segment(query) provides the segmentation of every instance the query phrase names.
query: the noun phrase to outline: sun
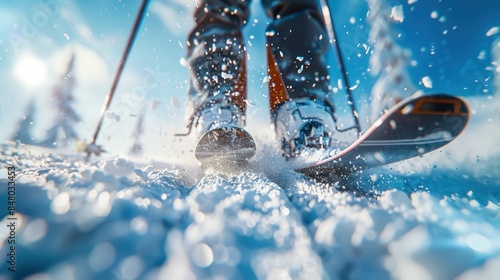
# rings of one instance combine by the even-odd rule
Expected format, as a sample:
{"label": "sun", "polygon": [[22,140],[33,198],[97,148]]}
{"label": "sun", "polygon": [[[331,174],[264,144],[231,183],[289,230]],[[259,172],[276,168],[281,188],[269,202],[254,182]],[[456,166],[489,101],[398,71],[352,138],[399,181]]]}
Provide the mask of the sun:
{"label": "sun", "polygon": [[25,54],[18,59],[14,67],[14,75],[21,83],[27,87],[31,88],[39,86],[44,83],[47,79],[48,73],[47,66],[44,61],[37,57],[31,54]]}

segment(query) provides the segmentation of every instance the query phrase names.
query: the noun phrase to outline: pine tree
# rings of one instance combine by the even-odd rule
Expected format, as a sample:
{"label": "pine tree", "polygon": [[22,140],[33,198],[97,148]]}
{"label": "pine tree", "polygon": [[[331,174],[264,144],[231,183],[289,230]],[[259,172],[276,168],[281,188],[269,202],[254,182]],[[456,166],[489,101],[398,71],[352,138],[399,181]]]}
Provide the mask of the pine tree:
{"label": "pine tree", "polygon": [[63,147],[68,146],[70,142],[79,138],[74,128],[81,120],[79,116],[73,107],[74,100],[73,93],[75,82],[73,71],[75,56],[73,53],[69,62],[67,68],[58,85],[54,89],[52,96],[55,103],[57,114],[53,126],[48,130],[46,140],[41,144],[51,147],[56,146]]}
{"label": "pine tree", "polygon": [[368,17],[371,27],[369,38],[370,43],[375,46],[370,58],[370,64],[372,75],[376,76],[377,80],[372,89],[371,99],[372,121],[378,118],[383,112],[391,107],[399,101],[414,94],[417,90],[408,75],[407,68],[411,57],[411,53],[408,49],[404,49],[396,43],[397,36],[393,30],[397,19],[402,21],[402,10],[400,15],[395,17],[391,17],[391,9],[386,0],[368,0],[370,11]]}
{"label": "pine tree", "polygon": [[500,38],[499,38],[494,41],[492,49],[494,61],[493,62],[493,69],[495,93],[494,96],[495,116],[498,121],[500,118]]}
{"label": "pine tree", "polygon": [[132,136],[133,144],[129,152],[129,153],[134,155],[138,155],[142,154],[143,150],[143,146],[141,142],[141,140],[144,130],[143,124],[144,120],[144,111],[143,109],[140,115],[136,124],[136,126]]}
{"label": "pine tree", "polygon": [[36,143],[32,135],[32,130],[34,123],[35,108],[35,104],[34,99],[31,99],[27,107],[25,114],[19,123],[16,131],[10,139],[14,141],[19,141],[24,144],[32,145]]}

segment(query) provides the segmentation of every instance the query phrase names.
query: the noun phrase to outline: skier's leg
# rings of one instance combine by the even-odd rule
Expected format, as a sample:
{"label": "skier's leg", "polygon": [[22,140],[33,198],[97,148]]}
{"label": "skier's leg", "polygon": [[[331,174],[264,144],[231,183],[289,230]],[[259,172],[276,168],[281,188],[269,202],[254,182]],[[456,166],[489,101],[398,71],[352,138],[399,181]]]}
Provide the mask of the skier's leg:
{"label": "skier's leg", "polygon": [[282,143],[286,156],[294,156],[306,147],[323,148],[331,145],[331,136],[335,128],[333,116],[333,105],[330,93],[329,76],[326,59],[326,54],[328,47],[328,37],[325,24],[316,0],[261,0],[269,17],[273,19],[266,32],[268,45],[268,69],[270,77],[270,105],[278,138]]}
{"label": "skier's leg", "polygon": [[[249,16],[249,10],[250,0],[205,0],[198,4],[194,14],[195,26],[188,37],[187,59],[190,76],[190,83],[187,112],[190,124],[200,138],[196,154],[198,158],[210,155],[222,148],[251,149],[255,150],[255,145],[250,135],[241,128],[244,124],[246,97],[245,48],[241,31]],[[221,129],[234,133],[226,137],[231,143],[222,143],[218,146],[202,146],[206,143],[213,145],[213,139],[208,139],[213,134],[218,137]],[[241,137],[247,139],[234,147],[233,135],[239,141]],[[250,158],[254,153],[243,155]]]}
{"label": "skier's leg", "polygon": [[190,110],[193,111],[209,103],[218,102],[224,97],[232,97],[243,111],[246,97],[244,82],[237,79],[243,79],[245,63],[245,48],[241,31],[249,16],[249,0],[205,0],[198,4],[194,14],[195,26],[188,37],[188,46],[187,55],[189,67],[191,87],[189,92]]}
{"label": "skier's leg", "polygon": [[327,68],[326,55],[329,43],[325,25],[316,0],[262,0],[267,14],[274,21],[268,26],[267,39],[268,45],[281,74],[288,98],[292,99],[301,98],[309,98],[318,100],[331,105],[329,94],[329,77]]}

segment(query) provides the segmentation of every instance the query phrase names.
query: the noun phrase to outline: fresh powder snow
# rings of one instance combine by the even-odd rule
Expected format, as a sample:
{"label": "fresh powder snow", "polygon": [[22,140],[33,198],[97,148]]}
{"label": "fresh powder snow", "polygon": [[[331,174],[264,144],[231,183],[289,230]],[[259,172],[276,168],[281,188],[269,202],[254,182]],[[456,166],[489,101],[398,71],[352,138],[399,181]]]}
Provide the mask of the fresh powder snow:
{"label": "fresh powder snow", "polygon": [[[195,279],[203,278],[244,279],[451,279],[492,279],[497,275],[500,258],[500,190],[487,186],[499,178],[487,173],[474,174],[462,165],[459,171],[446,163],[436,168],[434,163],[447,156],[437,151],[429,160],[417,159],[369,173],[354,175],[346,182],[321,183],[296,173],[285,161],[269,137],[270,132],[257,141],[262,144],[260,152],[247,167],[224,172],[151,161],[146,163],[119,156],[106,157],[85,162],[81,156],[58,154],[51,150],[10,142],[2,145],[0,159],[4,166],[14,166],[17,172],[16,201],[16,278],[45,279]],[[2,277],[8,278],[5,245],[2,249]],[[0,211],[5,223],[8,216],[4,206]],[[2,228],[2,243],[10,234]],[[6,174],[1,173],[2,185],[8,180]],[[355,187],[348,191],[340,191],[342,186]],[[6,188],[1,188],[1,197],[7,197]]]}

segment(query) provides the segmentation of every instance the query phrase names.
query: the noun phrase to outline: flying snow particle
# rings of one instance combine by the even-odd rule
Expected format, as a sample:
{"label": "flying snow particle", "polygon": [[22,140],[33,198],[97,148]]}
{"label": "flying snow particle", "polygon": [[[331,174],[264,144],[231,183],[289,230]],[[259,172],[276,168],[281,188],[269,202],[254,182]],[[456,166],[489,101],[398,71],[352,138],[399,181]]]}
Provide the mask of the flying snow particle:
{"label": "flying snow particle", "polygon": [[390,120],[390,122],[389,123],[392,129],[395,130],[397,129],[397,124],[395,120]]}
{"label": "flying snow particle", "polygon": [[484,60],[486,57],[486,52],[487,51],[484,50],[480,51],[477,58],[480,60]]}
{"label": "flying snow particle", "polygon": [[298,72],[297,70],[298,74],[301,74],[303,71],[304,67],[302,64],[301,66],[298,70]]}
{"label": "flying snow particle", "polygon": [[341,79],[338,79],[337,85],[340,90],[344,89],[343,88],[343,83]]}
{"label": "flying snow particle", "polygon": [[381,163],[385,163],[386,161],[386,159],[383,154],[379,152],[376,152],[372,155],[374,155],[375,159]]}
{"label": "flying snow particle", "polygon": [[408,4],[410,5],[415,3],[419,0],[408,0]]}
{"label": "flying snow particle", "polygon": [[349,21],[350,21],[351,24],[355,24],[356,20],[355,17],[351,17]]}
{"label": "flying snow particle", "polygon": [[405,115],[406,115],[412,112],[414,107],[413,105],[408,105],[404,107],[401,111],[402,114]]}
{"label": "flying snow particle", "polygon": [[106,217],[110,212],[112,206],[111,203],[111,197],[109,193],[107,192],[103,192],[101,193],[100,193],[95,204],[93,208],[95,214],[99,217]]}
{"label": "flying snow particle", "polygon": [[394,20],[399,22],[403,22],[404,18],[404,14],[402,5],[399,5],[392,8],[390,17],[394,19]]}
{"label": "flying snow particle", "polygon": [[143,217],[139,217],[141,216],[134,218],[130,223],[131,228],[140,235],[143,235],[147,233],[148,231],[148,224],[147,220]]}
{"label": "flying snow particle", "polygon": [[222,71],[221,77],[224,79],[232,79],[233,77],[233,75],[229,73],[223,72]]}
{"label": "flying snow particle", "polygon": [[180,65],[184,67],[187,67],[188,66],[188,62],[186,58],[185,57],[181,57],[179,63],[180,61]]}
{"label": "flying snow particle", "polygon": [[194,264],[201,268],[207,267],[211,265],[214,259],[213,252],[211,248],[211,247],[204,243],[200,244],[197,244],[193,249],[191,253],[191,258]]}
{"label": "flying snow particle", "polygon": [[499,33],[499,28],[500,27],[497,26],[493,27],[487,31],[486,36],[489,37],[494,35],[498,33]]}
{"label": "flying snow particle", "polygon": [[54,214],[58,214],[61,215],[67,213],[70,209],[71,206],[70,197],[69,193],[65,192],[63,192],[59,194],[52,200],[52,202],[50,206],[51,210]]}
{"label": "flying snow particle", "polygon": [[245,103],[250,107],[256,107],[256,104],[252,102],[248,99],[245,99]]}
{"label": "flying snow particle", "polygon": [[432,86],[432,81],[430,77],[428,76],[426,76],[422,78],[422,82],[425,87],[428,88],[432,88],[433,84]]}
{"label": "flying snow particle", "polygon": [[439,15],[440,14],[436,11],[432,11],[430,17],[433,19],[437,19]]}

